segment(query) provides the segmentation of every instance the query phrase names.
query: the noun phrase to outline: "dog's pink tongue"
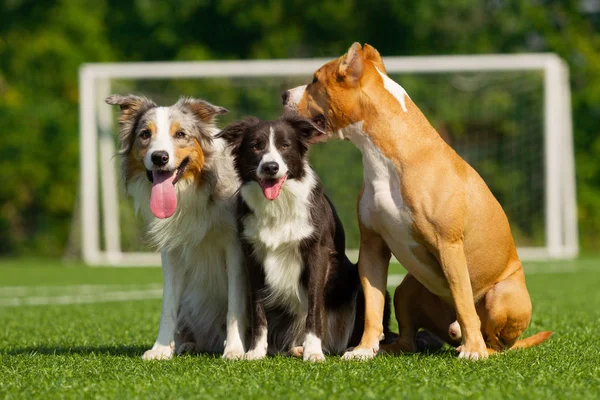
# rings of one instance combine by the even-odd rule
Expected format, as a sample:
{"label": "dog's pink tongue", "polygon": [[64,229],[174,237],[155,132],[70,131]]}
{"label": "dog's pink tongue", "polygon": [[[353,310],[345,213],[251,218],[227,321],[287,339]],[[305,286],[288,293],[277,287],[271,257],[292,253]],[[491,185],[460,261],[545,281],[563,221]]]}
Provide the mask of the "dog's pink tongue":
{"label": "dog's pink tongue", "polygon": [[279,195],[284,182],[287,177],[284,176],[278,180],[265,180],[261,182],[261,186],[263,191],[264,196],[269,200],[275,200]]}
{"label": "dog's pink tongue", "polygon": [[157,218],[167,218],[173,215],[177,206],[177,200],[175,188],[173,181],[175,177],[175,172],[153,171],[153,181],[150,200],[150,209]]}

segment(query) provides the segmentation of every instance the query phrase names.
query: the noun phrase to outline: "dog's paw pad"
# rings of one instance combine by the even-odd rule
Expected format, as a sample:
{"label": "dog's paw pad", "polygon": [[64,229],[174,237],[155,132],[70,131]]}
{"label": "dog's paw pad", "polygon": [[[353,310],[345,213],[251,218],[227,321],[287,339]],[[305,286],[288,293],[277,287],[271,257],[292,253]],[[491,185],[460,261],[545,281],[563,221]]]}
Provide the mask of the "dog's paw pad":
{"label": "dog's paw pad", "polygon": [[172,358],[173,356],[173,350],[169,347],[161,347],[159,348],[153,349],[146,351],[142,357],[142,359],[147,360],[167,360]]}
{"label": "dog's paw pad", "polygon": [[469,351],[463,350],[464,346],[460,346],[456,349],[459,354],[458,358],[463,359],[474,360],[482,360],[488,358],[488,354],[487,350],[479,351]]}
{"label": "dog's paw pad", "polygon": [[222,357],[223,359],[230,360],[239,360],[243,359],[245,354],[244,353],[243,349],[239,348],[241,349],[225,349],[224,353]]}
{"label": "dog's paw pad", "polygon": [[307,362],[324,362],[325,360],[325,356],[322,352],[308,353],[306,351],[303,355],[303,360]]}
{"label": "dog's paw pad", "polygon": [[266,357],[266,351],[265,351],[261,349],[253,349],[244,354],[243,359],[248,360],[258,360],[262,359]]}
{"label": "dog's paw pad", "polygon": [[375,357],[377,353],[374,349],[370,348],[355,348],[351,351],[347,351],[343,356],[342,359],[347,360],[359,360],[359,361],[371,359]]}

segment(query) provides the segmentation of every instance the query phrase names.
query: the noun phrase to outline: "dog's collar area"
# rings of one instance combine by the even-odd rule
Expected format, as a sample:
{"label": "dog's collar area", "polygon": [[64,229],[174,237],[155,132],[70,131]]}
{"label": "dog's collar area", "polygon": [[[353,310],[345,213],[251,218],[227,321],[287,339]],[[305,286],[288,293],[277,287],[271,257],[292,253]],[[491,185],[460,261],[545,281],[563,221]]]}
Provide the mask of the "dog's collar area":
{"label": "dog's collar area", "polygon": [[[173,181],[173,185],[175,185],[182,176],[190,160],[187,156],[180,164],[177,168],[176,171],[176,175]],[[149,181],[152,183],[154,182],[152,170],[146,170],[146,174]]]}

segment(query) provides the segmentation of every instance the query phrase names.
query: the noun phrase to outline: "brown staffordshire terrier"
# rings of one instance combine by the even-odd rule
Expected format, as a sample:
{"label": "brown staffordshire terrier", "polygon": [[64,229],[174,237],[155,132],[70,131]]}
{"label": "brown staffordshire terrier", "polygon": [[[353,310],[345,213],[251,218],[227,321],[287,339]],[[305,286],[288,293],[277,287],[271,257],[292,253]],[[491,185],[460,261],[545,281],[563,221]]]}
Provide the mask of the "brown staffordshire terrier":
{"label": "brown staffordshire terrier", "polygon": [[310,119],[331,135],[336,134],[353,142],[363,152],[364,184],[358,202],[358,212],[360,232],[359,271],[366,301],[364,332],[360,344],[343,356],[347,359],[370,358],[377,354],[383,330],[382,322],[389,261],[392,253],[409,272],[396,291],[394,300],[400,335],[397,341],[383,350],[390,352],[414,352],[417,329],[424,328],[443,340],[457,345],[461,358],[481,359],[498,350],[527,347],[542,343],[552,332],[542,332],[524,340],[518,340],[530,321],[532,307],[523,271],[505,213],[479,174],[446,143],[408,96],[402,87],[388,77],[381,56],[375,48],[354,43],[345,55],[324,65],[315,72],[312,83],[289,90],[282,97],[287,110]]}

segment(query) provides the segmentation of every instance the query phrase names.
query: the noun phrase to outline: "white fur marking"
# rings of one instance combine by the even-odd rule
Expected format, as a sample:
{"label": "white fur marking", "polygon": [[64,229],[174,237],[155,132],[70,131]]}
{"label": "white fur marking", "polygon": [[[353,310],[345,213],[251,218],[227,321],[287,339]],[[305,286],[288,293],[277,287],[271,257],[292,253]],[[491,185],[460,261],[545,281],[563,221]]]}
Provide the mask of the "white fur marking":
{"label": "white fur marking", "polygon": [[385,74],[383,73],[376,67],[377,72],[379,73],[383,80],[384,84],[384,88],[389,92],[397,99],[405,113],[408,111],[406,105],[405,96],[409,96],[408,95],[404,88],[390,78]]}
{"label": "white fur marking", "polygon": [[303,360],[306,361],[316,362],[326,360],[322,349],[322,344],[321,339],[317,337],[314,333],[308,332],[306,335],[305,340],[303,344]]}
{"label": "white fur marking", "polygon": [[300,101],[307,87],[307,85],[302,85],[289,90],[290,95],[288,101],[287,106],[293,107],[297,107],[297,105]]}
{"label": "white fur marking", "polygon": [[249,360],[258,360],[263,358],[267,355],[268,343],[268,332],[266,328],[261,330],[259,337],[256,341],[255,346],[244,355],[244,359]]}
{"label": "white fur marking", "polygon": [[[259,178],[263,179],[267,178],[272,179],[278,179],[284,176],[288,172],[288,168],[279,152],[276,147],[275,140],[275,133],[272,127],[270,127],[269,142],[268,148],[268,152],[264,154],[260,162],[257,170],[257,174]],[[263,169],[263,165],[268,162],[275,162],[279,165],[279,169],[278,173],[274,176],[264,174]]]}
{"label": "white fur marking", "polygon": [[154,165],[152,162],[151,157],[153,152],[158,151],[166,151],[169,156],[169,162],[164,167],[165,169],[172,170],[176,169],[175,160],[175,152],[173,140],[170,134],[170,109],[167,107],[156,107],[156,134],[152,141],[144,158],[144,164],[147,170],[152,170]]}

